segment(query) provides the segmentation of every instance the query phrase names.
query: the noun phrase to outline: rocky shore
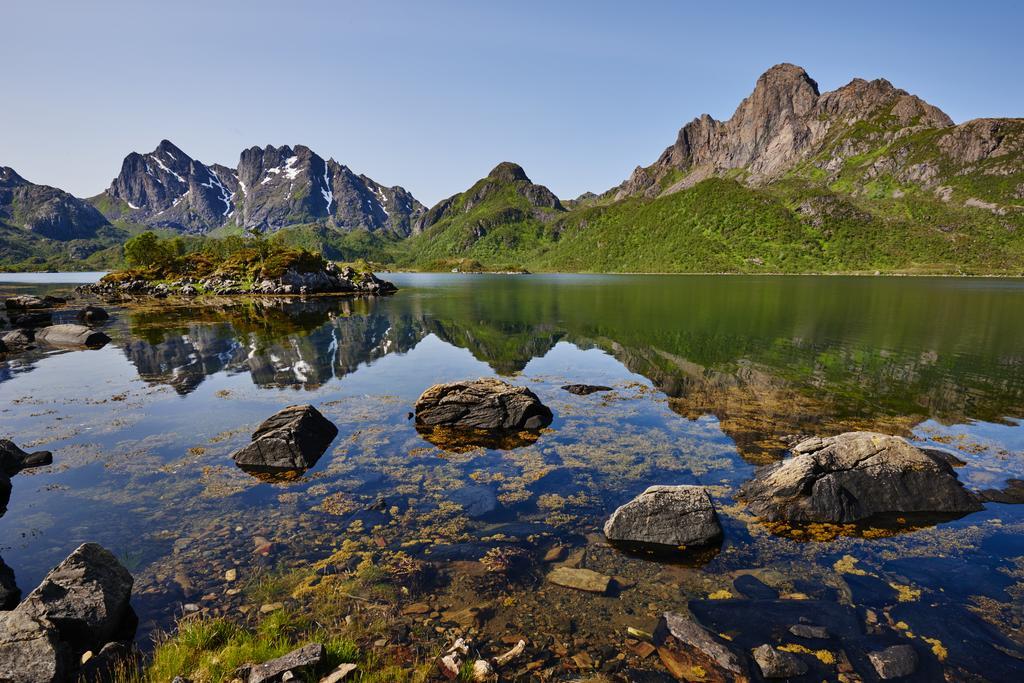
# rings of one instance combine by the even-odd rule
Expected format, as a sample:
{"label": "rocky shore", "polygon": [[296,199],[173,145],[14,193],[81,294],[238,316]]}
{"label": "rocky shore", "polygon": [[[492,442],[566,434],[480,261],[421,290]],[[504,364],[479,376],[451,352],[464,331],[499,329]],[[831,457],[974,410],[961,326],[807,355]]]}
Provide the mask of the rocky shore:
{"label": "rocky shore", "polygon": [[184,277],[169,279],[149,279],[134,271],[117,272],[109,274],[96,283],[78,286],[75,292],[97,296],[108,301],[145,296],[160,298],[172,296],[193,297],[205,294],[224,296],[252,294],[293,296],[298,295],[355,294],[381,295],[394,293],[398,288],[392,283],[381,279],[371,272],[360,272],[349,266],[340,267],[328,261],[322,268],[310,271],[290,268],[277,277],[256,279],[248,283],[228,276]]}

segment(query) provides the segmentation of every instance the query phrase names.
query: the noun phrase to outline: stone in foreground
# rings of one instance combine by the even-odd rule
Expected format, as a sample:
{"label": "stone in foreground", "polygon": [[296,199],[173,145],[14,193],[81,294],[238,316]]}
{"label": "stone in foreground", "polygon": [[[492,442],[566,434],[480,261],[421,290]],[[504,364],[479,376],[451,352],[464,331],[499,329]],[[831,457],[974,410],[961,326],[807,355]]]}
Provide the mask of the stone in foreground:
{"label": "stone in foreground", "polygon": [[851,523],[879,516],[910,513],[944,515],[959,515],[983,509],[977,498],[965,489],[948,462],[915,447],[902,438],[869,432],[850,432],[827,438],[812,437],[793,447],[794,457],[763,469],[741,488],[740,495],[755,514],[768,521]]}
{"label": "stone in foreground", "polygon": [[791,678],[805,674],[808,669],[807,665],[792,653],[778,650],[767,643],[753,650],[752,655],[761,671],[764,678],[769,679]]}
{"label": "stone in foreground", "polygon": [[672,547],[709,545],[722,537],[722,530],[710,496],[704,487],[691,485],[663,486],[655,485],[648,488],[640,495],[614,511],[604,526],[604,532],[609,541],[634,544]]}
{"label": "stone in foreground", "polygon": [[741,659],[728,643],[686,616],[678,613],[666,612],[662,617],[654,633],[656,642],[663,642],[669,635],[683,644],[699,651],[722,668],[735,674],[745,674],[746,668]]}
{"label": "stone in foreground", "polygon": [[558,567],[547,575],[547,580],[556,585],[594,593],[605,594],[608,590],[612,581],[611,577],[586,569],[581,569],[566,567]]}
{"label": "stone in foreground", "polygon": [[114,640],[133,637],[127,627],[134,628],[135,618],[129,604],[133,581],[132,576],[109,551],[94,543],[87,543],[78,547],[59,565],[48,573],[41,583],[14,610],[0,614],[0,681],[32,683],[69,680],[81,661],[81,655],[87,651],[97,652]]}
{"label": "stone in foreground", "polygon": [[912,646],[905,644],[900,644],[878,651],[868,653],[868,657],[882,681],[909,676],[917,669],[918,657]]}
{"label": "stone in foreground", "polygon": [[35,340],[53,346],[79,348],[77,347],[100,348],[109,342],[110,338],[102,332],[97,331],[83,325],[73,324],[59,324],[42,328],[35,333]]}
{"label": "stone in foreground", "polygon": [[263,422],[252,435],[252,442],[231,455],[240,467],[270,470],[303,470],[314,466],[338,433],[337,427],[311,405],[294,405],[283,409]]}
{"label": "stone in foreground", "polygon": [[245,679],[249,683],[268,683],[285,680],[298,679],[300,673],[315,669],[325,657],[325,647],[319,643],[312,643],[291,652],[283,656],[264,663],[251,666]]}
{"label": "stone in foreground", "polygon": [[538,397],[528,388],[512,385],[494,378],[483,378],[475,380],[434,385],[422,393],[415,405],[415,417],[417,425],[428,426],[444,426],[462,429],[495,430],[512,430],[516,429],[535,430],[545,427],[551,423],[553,416],[551,410],[541,403]]}

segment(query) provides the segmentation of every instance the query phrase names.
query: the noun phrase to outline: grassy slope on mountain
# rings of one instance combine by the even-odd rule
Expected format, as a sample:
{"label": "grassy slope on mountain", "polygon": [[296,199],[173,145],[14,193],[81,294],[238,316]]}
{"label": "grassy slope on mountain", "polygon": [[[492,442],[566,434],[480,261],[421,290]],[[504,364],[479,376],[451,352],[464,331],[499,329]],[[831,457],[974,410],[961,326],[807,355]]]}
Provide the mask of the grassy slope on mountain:
{"label": "grassy slope on mountain", "polygon": [[689,189],[651,200],[629,199],[606,206],[582,209],[565,218],[559,240],[547,251],[525,261],[530,269],[624,272],[826,272],[885,271],[953,273],[1019,273],[1024,271],[1024,220],[1020,214],[999,217],[986,210],[946,204],[925,191],[905,187],[903,197],[893,198],[885,180],[861,197],[844,196],[794,176],[765,189],[753,189],[728,179],[708,179]]}
{"label": "grassy slope on mountain", "polygon": [[[467,191],[454,197],[443,218],[392,252],[398,265],[437,269],[462,259],[475,260],[493,269],[521,265],[552,243],[553,237],[551,221],[560,213],[552,209],[535,207],[519,190],[516,183],[496,183],[490,178],[483,178]],[[481,190],[488,183],[492,188],[481,201],[467,209],[469,198],[483,194]]]}

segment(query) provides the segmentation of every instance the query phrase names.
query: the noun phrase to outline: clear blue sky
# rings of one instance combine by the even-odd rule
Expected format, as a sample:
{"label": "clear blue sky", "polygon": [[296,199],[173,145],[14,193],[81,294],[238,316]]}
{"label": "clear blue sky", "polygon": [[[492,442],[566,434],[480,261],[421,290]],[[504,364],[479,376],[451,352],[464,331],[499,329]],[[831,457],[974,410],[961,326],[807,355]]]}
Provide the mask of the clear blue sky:
{"label": "clear blue sky", "polygon": [[10,165],[31,181],[58,186],[85,197],[107,187],[128,151],[150,151],[165,137],[199,160],[235,166],[241,149],[256,144],[304,144],[384,183],[404,185],[427,205],[469,186],[501,160],[514,160],[563,198],[603,190],[623,180],[637,164],[648,164],[673,140],[680,126],[703,112],[726,119],[765,69],[783,60],[804,66],[824,92],[857,77],[882,77],[946,110],[957,122],[980,116],[1024,116],[1024,2],[731,2],[385,2],[95,1],[4,0],[0,49],[3,74],[0,104],[0,165]]}

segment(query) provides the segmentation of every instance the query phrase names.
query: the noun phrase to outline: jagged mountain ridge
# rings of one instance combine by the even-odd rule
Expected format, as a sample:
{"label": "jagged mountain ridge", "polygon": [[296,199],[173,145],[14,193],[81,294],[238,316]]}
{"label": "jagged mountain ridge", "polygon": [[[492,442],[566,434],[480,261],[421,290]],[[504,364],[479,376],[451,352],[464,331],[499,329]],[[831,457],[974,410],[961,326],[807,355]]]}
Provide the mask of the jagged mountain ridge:
{"label": "jagged mountain ridge", "polygon": [[[805,162],[814,165],[829,182],[838,179],[848,162],[881,149],[882,164],[867,171],[871,174],[891,173],[899,180],[933,189],[943,183],[943,161],[962,166],[1016,153],[1016,171],[1024,168],[1021,157],[1024,147],[1021,119],[979,119],[956,125],[945,112],[883,79],[869,81],[858,78],[835,90],[821,94],[815,81],[799,66],[779,63],[760,76],[751,95],[744,99],[728,121],[719,121],[705,114],[684,125],[675,140],[651,166],[636,168],[630,178],[606,194],[618,200],[633,196],[651,198],[686,189],[709,177],[735,176],[752,186],[768,185]],[[932,158],[922,159],[908,150],[900,154],[901,141],[909,146],[917,136],[934,133]],[[885,154],[891,147],[897,154]]]}
{"label": "jagged mountain ridge", "polygon": [[191,157],[168,140],[164,140],[149,154],[130,153],[125,159],[120,172],[106,191],[91,201],[104,208],[109,217],[149,226],[201,234],[228,225],[250,230],[274,231],[292,225],[318,223],[342,231],[363,230],[403,237],[410,235],[413,223],[425,209],[409,192],[400,186],[387,187],[331,159],[326,160],[304,145],[252,147],[242,152],[236,169],[220,165],[207,165]]}

